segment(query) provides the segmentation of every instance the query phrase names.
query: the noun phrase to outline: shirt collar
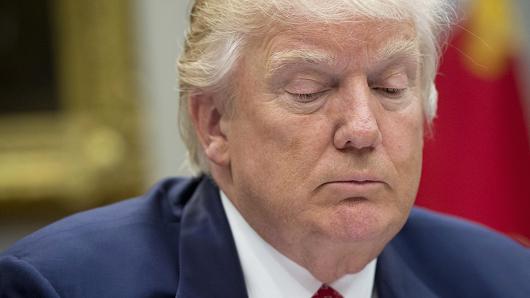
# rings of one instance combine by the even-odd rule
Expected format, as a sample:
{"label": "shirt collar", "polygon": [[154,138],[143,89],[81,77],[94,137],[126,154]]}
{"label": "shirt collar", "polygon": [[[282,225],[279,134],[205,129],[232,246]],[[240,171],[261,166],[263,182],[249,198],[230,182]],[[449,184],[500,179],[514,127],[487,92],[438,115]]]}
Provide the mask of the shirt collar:
{"label": "shirt collar", "polygon": [[[258,235],[242,216],[225,194],[221,191],[221,199],[232,232],[242,268],[249,298],[282,297],[311,297],[320,287],[322,283],[312,276],[311,273],[279,252]],[[353,297],[368,298],[372,297],[376,264],[376,258],[358,273],[345,275],[330,285],[345,297]]]}

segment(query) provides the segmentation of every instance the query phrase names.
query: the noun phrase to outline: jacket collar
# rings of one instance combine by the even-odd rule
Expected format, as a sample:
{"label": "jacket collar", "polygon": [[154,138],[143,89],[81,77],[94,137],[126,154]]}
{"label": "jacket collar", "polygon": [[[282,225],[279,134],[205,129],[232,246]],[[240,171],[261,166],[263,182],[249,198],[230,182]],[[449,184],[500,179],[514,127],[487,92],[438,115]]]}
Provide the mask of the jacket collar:
{"label": "jacket collar", "polygon": [[181,225],[179,255],[180,261],[180,273],[178,289],[175,298],[230,297],[236,298],[243,297],[248,297],[241,267],[234,242],[224,210],[220,200],[218,189],[210,178],[204,177],[184,209],[181,219]]}
{"label": "jacket collar", "polygon": [[415,271],[411,269],[403,255],[407,247],[400,245],[404,240],[401,231],[385,248],[378,258],[378,262],[376,270],[375,284],[379,298],[412,298],[416,297],[421,298],[438,297],[428,286]]}

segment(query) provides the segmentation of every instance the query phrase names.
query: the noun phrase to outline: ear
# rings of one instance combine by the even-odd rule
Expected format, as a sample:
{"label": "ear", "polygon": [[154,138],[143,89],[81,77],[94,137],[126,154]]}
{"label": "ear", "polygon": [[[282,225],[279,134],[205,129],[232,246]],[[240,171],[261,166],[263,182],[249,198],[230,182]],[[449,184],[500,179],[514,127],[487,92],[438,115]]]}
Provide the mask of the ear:
{"label": "ear", "polygon": [[206,155],[210,161],[220,166],[228,166],[229,162],[228,142],[221,126],[221,122],[223,118],[223,112],[217,100],[210,94],[196,94],[189,97],[189,112],[192,120],[200,143]]}

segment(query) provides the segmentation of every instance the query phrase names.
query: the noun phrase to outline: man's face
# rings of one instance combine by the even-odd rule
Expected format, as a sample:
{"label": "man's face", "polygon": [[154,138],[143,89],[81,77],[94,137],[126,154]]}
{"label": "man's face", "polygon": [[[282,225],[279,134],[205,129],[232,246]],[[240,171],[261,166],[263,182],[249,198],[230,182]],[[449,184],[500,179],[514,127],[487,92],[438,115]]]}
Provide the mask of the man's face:
{"label": "man's face", "polygon": [[408,23],[371,21],[336,24],[309,24],[305,26],[275,28],[264,38],[251,44],[239,64],[232,84],[234,88],[233,115],[223,118],[221,124],[227,138],[232,186],[229,196],[246,219],[266,240],[281,249],[307,239],[341,242],[388,241],[396,234],[408,216],[416,194],[420,176],[423,139],[422,99],[420,95],[419,53],[414,28]]}

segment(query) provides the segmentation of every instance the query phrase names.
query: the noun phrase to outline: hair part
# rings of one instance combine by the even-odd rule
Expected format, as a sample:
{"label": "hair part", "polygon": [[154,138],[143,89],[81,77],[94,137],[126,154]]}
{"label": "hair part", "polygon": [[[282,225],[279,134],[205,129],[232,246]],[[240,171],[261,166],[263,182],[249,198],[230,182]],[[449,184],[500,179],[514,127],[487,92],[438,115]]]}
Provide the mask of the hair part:
{"label": "hair part", "polygon": [[227,105],[230,105],[229,79],[251,38],[262,36],[268,32],[273,24],[302,25],[309,21],[326,23],[347,22],[354,22],[360,19],[375,19],[413,22],[417,35],[421,56],[421,86],[425,119],[429,124],[435,118],[437,105],[437,94],[434,82],[438,66],[439,57],[456,14],[453,4],[446,0],[335,0],[331,1],[313,0],[195,0],[190,13],[190,23],[183,51],[177,64],[179,80],[180,97],[179,108],[179,128],[182,138],[188,149],[188,157],[192,167],[205,173],[209,172],[207,159],[201,147],[188,112],[189,99],[195,94],[213,92],[226,94]]}

